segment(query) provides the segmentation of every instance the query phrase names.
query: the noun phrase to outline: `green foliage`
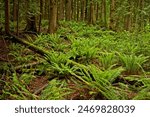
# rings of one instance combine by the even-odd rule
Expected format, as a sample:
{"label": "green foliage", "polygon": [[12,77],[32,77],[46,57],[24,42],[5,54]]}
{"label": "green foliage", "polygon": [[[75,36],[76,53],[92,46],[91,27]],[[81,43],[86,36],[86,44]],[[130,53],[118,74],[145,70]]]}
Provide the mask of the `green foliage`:
{"label": "green foliage", "polygon": [[[107,31],[103,31],[98,27],[92,26],[88,26],[84,23],[68,22],[60,21],[60,27],[57,32],[57,34],[47,35],[44,34],[38,35],[37,39],[33,41],[33,44],[48,51],[44,56],[44,57],[36,54],[22,46],[18,44],[12,44],[10,47],[11,50],[10,55],[14,58],[11,63],[3,66],[5,71],[7,70],[6,75],[8,78],[8,82],[5,83],[3,91],[2,99],[68,99],[68,97],[74,97],[74,95],[78,95],[82,99],[84,96],[84,99],[149,99],[149,86],[150,82],[147,73],[150,69],[149,61],[150,45],[149,46],[150,40],[149,41],[150,34],[146,32],[142,32],[138,34],[135,32],[131,33],[126,31],[120,32]],[[41,91],[37,96],[31,93],[28,87],[33,80],[40,76],[48,78],[50,81],[53,77],[55,79],[49,82],[48,86]],[[74,91],[72,91],[69,85],[68,85],[71,81],[71,85],[75,85]],[[29,64],[30,63],[37,62],[37,65],[33,66]],[[18,70],[14,67],[18,66],[22,66],[20,70]],[[28,63],[29,67],[25,67]],[[11,70],[9,65],[11,64]],[[73,94],[77,92],[81,93]]]}
{"label": "green foliage", "polygon": [[81,65],[80,68],[80,72],[81,70],[80,75],[83,76],[79,79],[81,80],[87,85],[90,87],[91,91],[91,92],[95,92],[94,94],[96,95],[100,93],[102,96],[103,94],[104,99],[122,99],[123,97],[122,95],[122,97],[117,94],[116,95],[116,91],[115,89],[112,85],[111,83],[120,75],[123,70],[122,68],[118,68],[113,70],[103,71],[102,71],[96,67],[97,66],[92,65],[88,67],[87,68]]}
{"label": "green foliage", "polygon": [[102,65],[102,66],[104,69],[108,69],[114,66],[115,66],[116,61],[115,57],[116,59],[115,54],[115,53],[101,52],[99,58],[100,62]]}
{"label": "green foliage", "polygon": [[21,62],[19,63],[24,63],[24,64],[29,62],[30,61],[35,59],[35,56],[33,56],[32,52],[23,46],[22,46],[19,44],[12,43],[9,48],[12,50],[9,52],[9,55],[13,57],[14,59],[14,61],[18,61],[18,63]]}
{"label": "green foliage", "polygon": [[142,55],[137,56],[135,55],[131,55],[119,54],[119,55],[121,62],[122,66],[125,67],[127,73],[130,74],[138,74],[142,69],[141,70],[143,63],[147,61],[148,57],[146,57]]}
{"label": "green foliage", "polygon": [[67,85],[65,81],[61,81],[61,82],[58,80],[53,80],[51,81],[50,81],[47,87],[43,90],[41,94],[40,99],[45,100],[61,100],[66,98],[64,97],[70,93],[70,90],[66,87]]}
{"label": "green foliage", "polygon": [[70,52],[69,52],[71,56],[75,59],[77,58],[77,57],[82,59],[89,60],[93,58],[96,58],[97,56],[97,54],[99,50],[96,46],[97,45],[96,42],[97,42],[96,40],[94,41],[88,39],[88,40],[83,38],[83,39],[74,40],[72,43]]}
{"label": "green foliage", "polygon": [[146,87],[148,88],[145,88],[138,92],[137,95],[132,99],[137,100],[150,100],[150,87]]}
{"label": "green foliage", "polygon": [[29,91],[23,81],[19,80],[19,79],[16,73],[14,73],[12,74],[12,78],[11,82],[9,81],[10,82],[5,82],[5,86],[3,90],[3,95],[1,96],[3,100],[4,96],[5,97],[9,99],[22,100],[33,99],[37,99],[37,96],[36,96]]}

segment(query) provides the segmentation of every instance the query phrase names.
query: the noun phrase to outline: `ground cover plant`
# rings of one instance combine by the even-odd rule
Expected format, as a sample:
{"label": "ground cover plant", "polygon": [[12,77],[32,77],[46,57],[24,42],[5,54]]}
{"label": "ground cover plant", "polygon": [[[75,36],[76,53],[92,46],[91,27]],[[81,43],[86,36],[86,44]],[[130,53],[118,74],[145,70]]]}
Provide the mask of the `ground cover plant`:
{"label": "ground cover plant", "polygon": [[140,33],[134,32],[126,32],[128,31],[117,32],[109,30],[102,30],[97,28],[97,26],[90,26],[85,23],[79,23],[72,21],[61,21],[59,23],[60,27],[55,34],[41,34],[37,35],[36,39],[30,39],[30,37],[27,37],[29,41],[35,46],[41,49],[44,54],[42,55],[36,52],[31,50],[27,47],[21,45],[17,43],[12,43],[9,47],[10,51],[9,53],[10,61],[1,63],[1,74],[0,84],[2,88],[0,99],[69,99],[107,99],[111,100],[114,99],[118,100],[123,99],[150,99],[150,49],[149,32],[145,31],[141,31]]}

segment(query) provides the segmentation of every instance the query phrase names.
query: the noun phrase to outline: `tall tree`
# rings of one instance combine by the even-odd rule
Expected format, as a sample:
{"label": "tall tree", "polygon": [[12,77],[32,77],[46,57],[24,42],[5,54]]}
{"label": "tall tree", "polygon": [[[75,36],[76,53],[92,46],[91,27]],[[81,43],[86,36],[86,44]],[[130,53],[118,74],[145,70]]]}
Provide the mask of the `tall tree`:
{"label": "tall tree", "polygon": [[143,29],[144,27],[144,14],[143,13],[145,5],[145,0],[139,0],[140,12],[141,10],[140,14],[140,18],[139,21],[140,19],[139,24],[140,28]]}
{"label": "tall tree", "polygon": [[50,33],[54,33],[56,31],[57,25],[57,0],[50,0],[50,16],[49,23],[48,32]]}
{"label": "tall tree", "polygon": [[89,22],[90,24],[94,24],[96,20],[95,15],[94,4],[93,0],[91,1],[90,2],[90,13]]}
{"label": "tall tree", "polygon": [[85,19],[85,10],[86,4],[86,0],[81,0],[81,20],[84,21]]}
{"label": "tall tree", "polygon": [[38,32],[42,31],[41,30],[41,25],[43,13],[43,0],[40,0],[40,12],[39,23],[39,27]]}
{"label": "tall tree", "polygon": [[132,15],[131,6],[131,0],[128,0],[127,13],[125,16],[125,21],[124,26],[125,30],[128,30],[129,32],[131,25],[131,13]]}
{"label": "tall tree", "polygon": [[65,9],[65,5],[64,1],[66,0],[59,0],[59,2],[58,7],[59,5],[58,10],[58,20],[64,20],[64,16],[65,18],[64,13]]}
{"label": "tall tree", "polygon": [[17,0],[13,0],[13,21],[17,21],[17,9],[18,11],[17,6]]}
{"label": "tall tree", "polygon": [[18,0],[17,5],[17,28],[16,26],[17,35],[19,35],[19,12],[20,0]]}
{"label": "tall tree", "polygon": [[115,0],[110,0],[110,16],[109,27],[110,29],[115,30],[114,27],[115,29]]}
{"label": "tall tree", "polygon": [[72,10],[71,6],[72,2],[72,0],[65,0],[66,4],[66,11],[65,9],[66,16],[66,20],[71,20]]}
{"label": "tall tree", "polygon": [[80,0],[77,0],[76,6],[77,8],[77,21],[80,21],[80,10],[81,6],[80,8],[81,2]]}
{"label": "tall tree", "polygon": [[102,0],[101,5],[101,12],[102,24],[103,22],[102,27],[103,25],[106,29],[107,27],[107,6],[106,8],[107,4],[106,6],[106,0]]}
{"label": "tall tree", "polygon": [[10,11],[10,4],[9,6],[10,2],[9,0],[5,0],[5,33],[8,34],[9,34],[10,28],[9,24],[10,14],[9,15]]}

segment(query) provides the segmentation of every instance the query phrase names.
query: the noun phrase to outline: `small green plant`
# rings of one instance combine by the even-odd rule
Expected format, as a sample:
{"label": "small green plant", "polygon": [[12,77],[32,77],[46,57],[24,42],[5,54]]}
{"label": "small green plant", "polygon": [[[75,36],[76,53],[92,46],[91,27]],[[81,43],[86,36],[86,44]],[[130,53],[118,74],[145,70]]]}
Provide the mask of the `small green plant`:
{"label": "small green plant", "polygon": [[132,99],[137,100],[150,100],[150,86],[145,88],[144,88],[140,91],[139,91],[135,97]]}
{"label": "small green plant", "polygon": [[72,43],[71,47],[71,51],[68,53],[75,59],[79,58],[80,59],[89,60],[93,58],[96,58],[97,56],[97,54],[99,50],[96,46],[97,46],[96,42],[93,41],[89,39],[81,38],[83,39],[74,40]]}
{"label": "small green plant", "polygon": [[53,79],[55,80],[50,81],[48,85],[42,92],[40,96],[40,99],[45,100],[60,100],[65,99],[66,95],[70,94],[70,90],[65,86],[67,86],[66,81],[61,81],[57,80]]}
{"label": "small green plant", "polygon": [[112,85],[111,83],[120,75],[123,70],[122,68],[114,69],[115,70],[101,71],[100,69],[93,65],[87,66],[89,67],[85,67],[82,65],[80,65],[80,72],[79,74],[83,77],[80,77],[81,81],[82,81],[88,86],[92,88],[90,88],[92,92],[96,92],[93,94],[97,95],[99,93],[104,96],[102,97],[105,99],[117,99],[124,98],[122,97],[124,96],[120,97],[116,94],[116,90],[115,89]]}
{"label": "small green plant", "polygon": [[101,52],[99,58],[101,65],[104,69],[108,69],[114,66],[115,66],[116,60],[115,53],[111,52],[113,53],[103,52]]}
{"label": "small green plant", "polygon": [[119,56],[122,66],[125,67],[127,75],[128,74],[140,74],[138,73],[142,71],[142,67],[143,63],[145,63],[147,60],[149,58],[142,55],[137,56],[135,55],[131,55],[119,54]]}
{"label": "small green plant", "polygon": [[2,96],[1,96],[3,100],[3,96],[5,99],[10,99],[21,100],[34,99],[38,99],[38,97],[30,92],[27,88],[25,83],[20,80],[19,79],[16,73],[13,73],[12,77],[12,81],[6,82],[5,83],[5,87],[4,87]]}

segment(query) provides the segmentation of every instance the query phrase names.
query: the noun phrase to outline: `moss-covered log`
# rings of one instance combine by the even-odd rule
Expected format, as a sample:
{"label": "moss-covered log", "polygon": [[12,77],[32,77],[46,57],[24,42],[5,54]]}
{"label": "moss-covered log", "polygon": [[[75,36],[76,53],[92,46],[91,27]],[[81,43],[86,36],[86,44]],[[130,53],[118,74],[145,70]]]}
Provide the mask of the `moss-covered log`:
{"label": "moss-covered log", "polygon": [[13,41],[17,41],[17,42],[22,44],[26,46],[33,51],[41,55],[45,55],[43,56],[48,55],[49,52],[48,51],[43,49],[43,48],[37,46],[29,42],[24,39],[22,39],[19,37],[11,33],[10,33],[8,37],[10,39]]}

